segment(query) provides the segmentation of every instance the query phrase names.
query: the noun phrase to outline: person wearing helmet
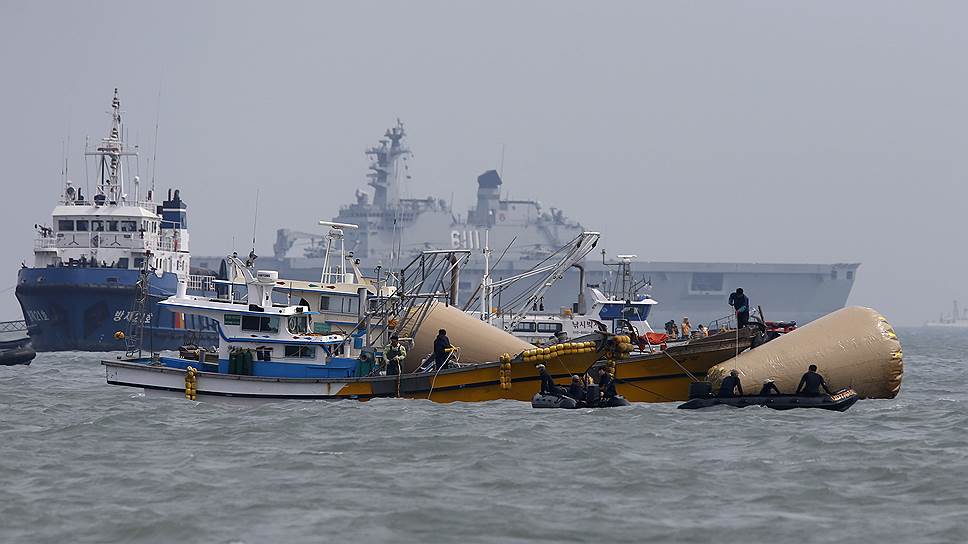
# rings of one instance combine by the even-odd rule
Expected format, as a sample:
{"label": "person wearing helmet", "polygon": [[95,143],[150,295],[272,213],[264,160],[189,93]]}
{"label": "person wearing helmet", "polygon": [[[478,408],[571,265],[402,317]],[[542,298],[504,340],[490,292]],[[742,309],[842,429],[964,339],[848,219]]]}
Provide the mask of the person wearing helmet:
{"label": "person wearing helmet", "polygon": [[580,401],[584,399],[586,394],[585,389],[581,380],[578,375],[572,375],[572,381],[569,387],[567,395],[568,396],[577,401]]}
{"label": "person wearing helmet", "polygon": [[[743,396],[743,391],[739,376],[738,370],[734,369],[730,371],[730,375],[726,377],[722,380],[718,395],[718,397],[727,398],[737,396]],[[738,392],[738,395],[734,395],[734,392]]]}
{"label": "person wearing helmet", "polygon": [[541,394],[560,396],[564,394],[561,388],[555,384],[553,378],[547,370],[544,364],[537,364],[536,368],[538,371],[541,382],[540,389]]}

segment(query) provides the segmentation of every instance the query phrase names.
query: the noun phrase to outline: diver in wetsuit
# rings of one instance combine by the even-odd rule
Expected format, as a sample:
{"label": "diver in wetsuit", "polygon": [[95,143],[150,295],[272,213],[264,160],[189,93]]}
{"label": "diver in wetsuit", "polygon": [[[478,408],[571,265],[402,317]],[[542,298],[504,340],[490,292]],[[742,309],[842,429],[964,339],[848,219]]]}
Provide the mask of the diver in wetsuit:
{"label": "diver in wetsuit", "polygon": [[721,398],[725,398],[734,397],[734,391],[738,391],[738,395],[735,396],[743,396],[743,391],[738,372],[736,369],[730,370],[730,375],[726,377],[722,380],[718,395],[717,396]]}
{"label": "diver in wetsuit", "polygon": [[572,375],[572,381],[569,387],[567,395],[568,396],[577,401],[582,401],[585,397],[585,389],[578,375]]}
{"label": "diver in wetsuit", "polygon": [[561,388],[555,384],[552,377],[543,364],[539,364],[535,366],[538,369],[541,382],[540,389],[540,393],[549,395],[562,396],[563,392]]}
{"label": "diver in wetsuit", "polygon": [[817,367],[814,363],[808,366],[808,371],[802,377],[796,391],[796,395],[811,396],[820,396],[820,387],[828,394],[832,394],[827,385],[823,377],[817,371]]}
{"label": "diver in wetsuit", "polygon": [[764,381],[764,382],[758,396],[768,396],[772,394],[782,394],[776,386],[773,379],[768,379]]}
{"label": "diver in wetsuit", "polygon": [[607,400],[618,395],[617,394],[615,380],[604,367],[599,369],[599,389],[604,400]]}

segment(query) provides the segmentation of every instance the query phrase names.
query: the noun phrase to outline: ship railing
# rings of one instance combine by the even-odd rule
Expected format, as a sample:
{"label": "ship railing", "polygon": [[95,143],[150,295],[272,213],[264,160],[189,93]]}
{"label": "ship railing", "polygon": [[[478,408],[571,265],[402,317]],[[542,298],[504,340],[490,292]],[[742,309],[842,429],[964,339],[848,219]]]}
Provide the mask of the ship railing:
{"label": "ship railing", "polygon": [[39,238],[35,238],[34,243],[34,250],[45,249],[57,249],[57,239],[53,237],[41,237]]}
{"label": "ship railing", "polygon": [[726,316],[713,320],[709,322],[708,327],[710,331],[717,331],[723,328],[730,329],[735,328],[736,319],[735,315],[731,314],[731,315]]}
{"label": "ship railing", "polygon": [[18,321],[6,321],[0,322],[0,332],[18,332],[27,331],[28,329],[26,322],[23,319]]}
{"label": "ship railing", "polygon": [[215,276],[201,275],[189,275],[188,280],[188,289],[207,292],[215,291],[215,282],[216,278]]}

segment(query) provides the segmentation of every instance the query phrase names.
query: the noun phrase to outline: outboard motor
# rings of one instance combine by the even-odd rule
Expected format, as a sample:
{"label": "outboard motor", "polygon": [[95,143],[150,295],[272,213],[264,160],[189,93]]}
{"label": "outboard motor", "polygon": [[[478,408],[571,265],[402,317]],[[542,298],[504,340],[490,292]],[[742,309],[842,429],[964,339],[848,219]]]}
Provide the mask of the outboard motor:
{"label": "outboard motor", "polygon": [[705,381],[693,382],[689,384],[688,393],[688,399],[705,398],[712,396],[712,383]]}

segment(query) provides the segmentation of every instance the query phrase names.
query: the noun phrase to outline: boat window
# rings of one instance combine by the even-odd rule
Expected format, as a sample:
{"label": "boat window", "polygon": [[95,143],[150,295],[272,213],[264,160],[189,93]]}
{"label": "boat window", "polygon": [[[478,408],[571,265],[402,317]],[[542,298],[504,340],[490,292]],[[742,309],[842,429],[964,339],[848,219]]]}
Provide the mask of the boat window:
{"label": "boat window", "polygon": [[542,333],[556,333],[562,331],[562,323],[537,323],[537,332]]}
{"label": "boat window", "polygon": [[279,323],[280,319],[277,317],[250,315],[243,315],[241,319],[241,327],[243,331],[266,332],[277,333],[279,329]]}
{"label": "boat window", "polygon": [[89,229],[89,221],[87,220],[77,220],[76,223],[76,230],[79,231],[88,231]]}
{"label": "boat window", "polygon": [[129,259],[126,257],[122,258],[119,258],[117,263],[117,267],[121,269],[127,269],[129,264]]}
{"label": "boat window", "polygon": [[830,277],[831,275],[831,279],[835,280],[838,279],[838,272],[836,269],[832,269],[831,272]]}
{"label": "boat window", "polygon": [[854,272],[849,270],[849,271],[846,272],[846,279],[849,280],[853,280],[854,278]]}
{"label": "boat window", "polygon": [[287,323],[289,332],[293,334],[305,334],[309,332],[309,320],[307,315],[303,315],[301,316],[292,316],[288,318],[288,323]]}
{"label": "boat window", "polygon": [[104,221],[100,220],[91,220],[91,231],[102,232],[106,229],[105,228]]}
{"label": "boat window", "polygon": [[58,231],[74,231],[74,220],[66,220],[60,219],[62,220],[58,220]]}
{"label": "boat window", "polygon": [[135,232],[137,229],[137,225],[136,221],[125,220],[120,222],[121,232]]}
{"label": "boat window", "polygon": [[534,332],[536,327],[534,322],[520,322],[513,327],[513,332]]}
{"label": "boat window", "polygon": [[342,304],[342,308],[343,313],[349,313],[353,314],[357,313],[359,305],[359,299],[355,297],[340,297],[343,299]]}
{"label": "boat window", "polygon": [[320,299],[320,309],[321,311],[330,309],[330,297],[326,296],[321,296]]}
{"label": "boat window", "polygon": [[119,221],[115,220],[108,220],[107,223],[108,227],[108,231],[115,232],[119,231]]}
{"label": "boat window", "polygon": [[288,358],[315,358],[315,347],[311,346],[285,345],[284,356]]}
{"label": "boat window", "polygon": [[231,325],[236,326],[240,325],[241,321],[241,316],[238,314],[224,314],[223,319],[223,323],[226,325]]}
{"label": "boat window", "polygon": [[140,258],[135,258],[134,263],[134,268],[136,269],[140,269],[143,267],[144,263],[144,258],[138,257]]}

